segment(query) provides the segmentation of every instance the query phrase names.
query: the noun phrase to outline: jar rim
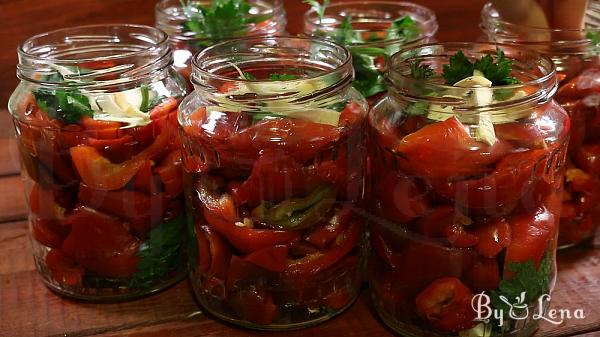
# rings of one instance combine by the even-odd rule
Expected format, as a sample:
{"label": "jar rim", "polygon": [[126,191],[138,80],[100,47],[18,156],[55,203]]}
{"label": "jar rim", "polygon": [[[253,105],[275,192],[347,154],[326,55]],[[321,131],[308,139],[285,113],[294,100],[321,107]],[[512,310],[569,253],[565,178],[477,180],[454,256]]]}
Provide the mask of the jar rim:
{"label": "jar rim", "polygon": [[[284,82],[302,81],[318,79],[322,78],[339,69],[347,68],[351,66],[351,55],[348,49],[332,41],[324,39],[304,37],[264,36],[259,36],[255,37],[249,37],[245,38],[229,39],[208,47],[197,53],[192,60],[193,74],[197,72],[202,75],[218,80],[226,82],[235,82],[259,84],[272,83],[272,80],[251,80],[243,78],[223,76],[206,70],[200,62],[200,60],[206,61],[208,57],[214,50],[243,42],[250,43],[268,41],[293,41],[309,43],[318,43],[333,48],[342,53],[343,62],[330,70],[313,76],[302,77],[298,79],[288,80]],[[192,74],[192,83],[196,79]]]}
{"label": "jar rim", "polygon": [[[358,6],[384,6],[397,9],[404,9],[409,13],[422,13],[422,17],[427,19],[418,21],[421,25],[430,28],[425,32],[421,32],[417,38],[412,40],[406,41],[402,39],[389,39],[385,40],[351,44],[354,46],[368,47],[372,46],[389,45],[402,43],[403,44],[412,44],[435,35],[439,27],[437,23],[437,17],[434,11],[427,7],[419,4],[405,1],[394,1],[394,2],[378,0],[364,1],[350,0],[352,1],[338,2],[332,3],[325,9],[332,9],[336,10]],[[304,22],[305,34],[307,29],[307,24],[323,28],[327,27],[331,28],[331,25],[321,23],[314,8],[310,8],[304,15]],[[323,16],[327,18],[327,13]],[[394,17],[391,20],[398,18]]]}
{"label": "jar rim", "polygon": [[89,31],[90,36],[98,35],[98,30],[103,30],[107,28],[120,30],[133,29],[145,30],[158,38],[154,41],[147,39],[144,40],[155,46],[159,46],[165,44],[168,39],[168,35],[161,30],[151,26],[135,24],[95,24],[93,25],[84,25],[61,28],[34,35],[28,38],[18,46],[17,50],[20,56],[26,57],[32,59],[50,59],[54,61],[69,63],[74,62],[79,62],[103,60],[109,60],[119,58],[141,55],[147,53],[150,48],[147,48],[109,56],[101,57],[71,59],[63,59],[55,57],[41,56],[26,49],[26,46],[36,41],[44,38],[48,38],[75,31]]}
{"label": "jar rim", "polygon": [[[449,51],[471,51],[479,55],[491,54],[499,47],[505,52],[515,50],[523,59],[534,60],[534,64],[538,66],[541,74],[528,81],[517,84],[499,85],[486,89],[495,93],[510,90],[516,90],[524,88],[539,88],[533,92],[527,92],[525,96],[506,100],[486,105],[476,106],[477,109],[488,107],[492,110],[500,105],[515,105],[533,102],[545,102],[556,92],[558,85],[556,74],[556,66],[550,57],[515,44],[507,44],[488,42],[449,42],[447,43],[433,43],[417,46],[400,52],[392,56],[389,63],[387,78],[390,90],[396,90],[397,94],[408,97],[412,100],[437,104],[458,105],[465,106],[464,99],[442,98],[436,99],[432,97],[411,92],[407,88],[420,87],[439,92],[454,90],[472,90],[478,87],[458,87],[442,83],[437,83],[420,79],[416,79],[405,72],[410,68],[410,63],[420,57],[429,56],[450,57]],[[402,84],[403,90],[399,91],[393,88],[398,86],[397,82]],[[437,52],[445,52],[441,54],[434,54]]]}

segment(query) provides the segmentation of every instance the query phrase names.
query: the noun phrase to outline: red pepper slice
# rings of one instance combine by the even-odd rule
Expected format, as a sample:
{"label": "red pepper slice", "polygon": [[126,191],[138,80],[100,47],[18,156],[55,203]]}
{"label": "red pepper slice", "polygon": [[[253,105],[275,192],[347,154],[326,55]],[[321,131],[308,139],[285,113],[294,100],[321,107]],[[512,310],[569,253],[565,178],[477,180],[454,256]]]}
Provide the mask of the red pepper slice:
{"label": "red pepper slice", "polygon": [[66,201],[60,190],[52,188],[45,188],[37,183],[33,185],[29,198],[29,205],[31,213],[35,214],[37,218],[48,220],[59,220],[65,217],[66,207],[61,205],[65,205],[65,203],[72,204]]}
{"label": "red pepper slice", "polygon": [[97,150],[104,156],[114,163],[119,163],[130,159],[136,152],[139,143],[130,135],[125,135],[121,137],[113,139],[100,139],[90,138],[87,140],[87,144],[93,147]]}
{"label": "red pepper slice", "polygon": [[143,165],[147,165],[146,162],[162,154],[168,146],[169,142],[169,133],[163,132],[157,138],[154,143],[130,159],[122,163],[114,164],[100,154],[95,148],[88,146],[78,146],[70,149],[71,157],[76,168],[81,178],[85,184],[96,189],[111,190],[116,190],[121,188],[131,180]]}
{"label": "red pepper slice", "polygon": [[490,291],[497,289],[500,282],[500,269],[497,260],[481,257],[476,260],[472,268],[470,269],[465,277],[468,281],[467,283],[475,292]]}
{"label": "red pepper slice", "polygon": [[352,210],[350,206],[344,206],[336,211],[329,221],[317,227],[306,236],[305,240],[320,249],[324,249],[341,234],[343,230],[345,230],[352,216]]}
{"label": "red pepper slice", "polygon": [[183,192],[183,178],[181,152],[180,150],[170,152],[162,161],[161,164],[154,169],[162,181],[164,188],[164,196],[170,199],[176,197]]}
{"label": "red pepper slice", "polygon": [[258,266],[255,264],[233,254],[229,263],[229,268],[227,272],[226,289],[229,292],[234,292],[238,289],[249,288],[260,286],[273,286],[278,282],[280,273],[273,272]]}
{"label": "red pepper slice", "polygon": [[69,287],[74,287],[81,286],[85,272],[84,268],[77,265],[78,264],[60,251],[56,249],[51,249],[48,253],[45,260],[46,261],[46,265],[54,280],[59,283]]}
{"label": "red pepper slice", "polygon": [[99,190],[91,188],[81,183],[79,191],[79,201],[81,204],[95,209],[121,218],[129,222],[133,230],[141,236],[145,236],[154,225],[158,224],[162,219],[166,204],[162,195],[150,196],[144,193],[122,189],[114,191]]}
{"label": "red pepper slice", "polygon": [[461,208],[492,215],[503,214],[513,209],[535,181],[536,173],[535,174],[536,164],[541,162],[548,154],[548,150],[540,149],[506,155],[497,165],[494,171],[482,178],[457,181],[448,181],[433,184],[434,189],[441,195],[450,200],[454,200]]}
{"label": "red pepper slice", "polygon": [[160,178],[154,174],[152,169],[154,165],[153,161],[146,161],[140,168],[132,180],[133,180],[133,188],[138,191],[146,193],[150,195],[157,195],[160,191],[159,186],[160,182]]}
{"label": "red pepper slice", "polygon": [[154,107],[150,110],[149,115],[152,120],[159,120],[168,117],[170,113],[177,109],[178,103],[176,99],[171,96]]}
{"label": "red pepper slice", "polygon": [[381,216],[388,220],[398,223],[406,223],[424,214],[429,208],[428,196],[426,191],[418,184],[416,179],[412,178],[393,170],[388,167],[384,168],[378,164],[374,164],[374,172],[377,176],[373,188],[373,197],[371,201],[376,212]]}
{"label": "red pepper slice", "polygon": [[251,158],[256,158],[261,150],[268,149],[280,149],[287,153],[297,160],[302,163],[309,159],[314,157],[317,152],[332,144],[340,138],[340,131],[334,126],[311,122],[301,119],[265,119],[241,131],[237,132],[230,137],[228,144],[234,152],[249,154]]}
{"label": "red pepper slice", "polygon": [[460,248],[466,248],[476,246],[479,241],[478,237],[466,231],[464,225],[470,225],[471,220],[461,214],[451,207],[442,206],[432,210],[426,215],[417,221],[417,231],[422,234],[429,237],[436,238],[444,237],[455,247]]}
{"label": "red pepper slice", "polygon": [[451,177],[466,177],[484,173],[488,171],[487,166],[504,157],[511,147],[507,142],[499,140],[492,146],[481,143],[472,138],[466,128],[455,116],[442,122],[437,122],[426,126],[415,132],[404,137],[394,148],[394,152],[404,159],[399,161],[399,165],[409,172],[417,175],[421,175],[430,178],[447,179]]}
{"label": "red pepper slice", "polygon": [[237,210],[232,197],[228,194],[219,194],[219,190],[222,186],[222,182],[217,178],[212,176],[204,175],[199,180],[196,185],[195,193],[201,204],[196,207],[200,208],[204,208],[219,217],[231,222],[234,222],[238,220]]}
{"label": "red pepper slice", "polygon": [[54,248],[60,248],[62,241],[67,235],[69,231],[69,227],[61,225],[60,221],[56,220],[41,219],[37,218],[31,221],[31,225],[32,235],[35,240],[49,247]]}
{"label": "red pepper slice", "polygon": [[108,140],[120,138],[122,135],[122,124],[119,122],[104,121],[96,120],[87,116],[85,116],[80,119],[79,123],[84,127],[84,132],[93,138],[100,139]]}
{"label": "red pepper slice", "polygon": [[117,218],[98,212],[86,207],[79,207],[63,222],[71,225],[71,231],[62,243],[62,251],[68,256],[84,267],[104,277],[124,278],[131,277],[137,270],[139,259],[136,255],[140,242],[128,232]]}
{"label": "red pepper slice", "polygon": [[453,277],[437,279],[421,292],[416,298],[416,307],[418,314],[428,320],[433,327],[442,332],[454,333],[471,328],[476,324],[475,320],[475,313],[472,307],[471,303],[473,295],[472,291],[457,278]]}
{"label": "red pepper slice", "polygon": [[198,240],[201,267],[208,276],[222,280],[226,280],[232,254],[231,249],[227,243],[216,233],[208,226],[204,225],[196,227],[196,236]]}
{"label": "red pepper slice", "polygon": [[556,95],[557,101],[562,104],[569,101],[581,99],[592,94],[600,92],[600,70],[596,69],[587,69],[579,75],[560,87]]}
{"label": "red pepper slice", "polygon": [[316,187],[320,181],[317,177],[314,168],[305,167],[300,164],[290,156],[280,151],[269,151],[262,151],[259,159],[255,162],[251,173],[247,180],[242,184],[232,189],[231,193],[237,205],[242,205],[247,203],[253,207],[257,205],[264,200],[277,203],[290,198],[305,195]]}
{"label": "red pepper slice", "polygon": [[511,244],[507,247],[505,260],[507,265],[512,262],[519,263],[533,261],[538,266],[549,246],[550,242],[553,238],[551,233],[555,233],[555,229],[557,225],[558,218],[548,211],[545,206],[540,206],[535,212],[519,215],[509,220],[512,233]]}
{"label": "red pepper slice", "polygon": [[584,144],[575,151],[574,160],[578,167],[582,168],[585,172],[589,174],[596,175],[600,174],[600,144]]}
{"label": "red pepper slice", "polygon": [[282,272],[287,267],[288,257],[288,247],[281,245],[265,248],[254,252],[245,257],[245,260],[250,262],[258,266],[270,271],[277,272]]}
{"label": "red pepper slice", "polygon": [[256,289],[247,290],[245,289],[234,293],[230,296],[229,303],[236,313],[244,320],[260,325],[267,325],[272,323],[276,319],[279,314],[279,307],[274,303],[272,293],[266,290]]}
{"label": "red pepper slice", "polygon": [[511,229],[508,222],[503,218],[483,224],[477,224],[473,226],[474,228],[471,233],[478,237],[478,243],[475,248],[481,255],[489,258],[493,258],[505,248],[509,246],[511,241]]}
{"label": "red pepper slice", "polygon": [[353,298],[349,292],[346,288],[342,288],[338,290],[329,294],[323,298],[323,302],[325,306],[331,309],[336,310],[340,310],[347,306],[351,302]]}
{"label": "red pepper slice", "polygon": [[363,226],[361,222],[355,220],[350,223],[348,227],[326,250],[311,254],[296,260],[291,260],[287,268],[285,269],[283,277],[291,281],[305,281],[313,277],[320,272],[332,266],[339,261],[350,252],[357,244],[362,236],[362,230]]}
{"label": "red pepper slice", "polygon": [[204,214],[205,219],[214,230],[221,235],[234,247],[241,252],[247,254],[266,248],[277,245],[284,245],[300,238],[300,234],[298,231],[287,231],[264,229],[257,229],[238,226],[233,222],[224,219],[209,210],[205,209]]}

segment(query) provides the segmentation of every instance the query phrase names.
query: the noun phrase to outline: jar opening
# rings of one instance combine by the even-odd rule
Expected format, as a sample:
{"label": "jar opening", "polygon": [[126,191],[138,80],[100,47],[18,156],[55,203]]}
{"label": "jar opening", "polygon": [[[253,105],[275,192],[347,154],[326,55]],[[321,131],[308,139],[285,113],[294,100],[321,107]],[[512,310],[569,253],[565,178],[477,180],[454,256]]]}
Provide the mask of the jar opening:
{"label": "jar opening", "polygon": [[[193,68],[192,81],[199,94],[210,93],[211,95],[220,94],[232,102],[241,103],[260,100],[282,100],[298,102],[315,101],[330,96],[338,89],[347,88],[353,80],[353,73],[350,54],[346,49],[330,41],[304,38],[258,37],[226,41],[207,48],[197,54],[193,60]],[[303,108],[298,103],[289,107]],[[222,88],[233,88],[236,90],[226,90]]]}
{"label": "jar opening", "polygon": [[[550,59],[530,51],[510,45],[482,43],[447,43],[445,44],[430,44],[417,47],[399,53],[393,56],[390,63],[388,73],[389,90],[393,93],[413,102],[420,102],[442,107],[449,106],[454,107],[451,112],[465,114],[472,113],[476,114],[485,111],[492,113],[503,113],[501,107],[543,104],[549,100],[557,89],[557,82],[554,65]],[[499,49],[504,53],[506,58],[512,61],[512,75],[521,83],[483,87],[476,85],[459,87],[447,84],[442,76],[444,66],[449,65],[449,59],[459,51],[463,52],[466,58],[473,62],[489,54],[495,59]],[[415,64],[427,66],[433,71],[433,77],[426,79],[414,78],[411,73],[411,67]],[[486,94],[491,99],[483,101],[471,98],[480,94]]]}
{"label": "jar opening", "polygon": [[73,86],[90,88],[134,82],[142,82],[146,79],[163,71],[172,64],[172,58],[165,33],[153,27],[138,25],[121,24],[123,25],[94,25],[65,28],[34,36],[26,40],[18,49],[19,63],[17,69],[17,76],[24,81],[51,86]]}
{"label": "jar opening", "polygon": [[[345,20],[349,20],[356,35],[360,37],[361,42],[355,42],[351,45],[362,46],[376,46],[415,43],[432,37],[436,32],[438,28],[437,20],[434,12],[427,8],[413,3],[405,2],[361,1],[351,1],[342,3],[333,3],[326,7],[322,21],[315,9],[311,8],[304,16],[305,32],[309,32],[314,35],[331,35],[343,25]],[[395,37],[389,38],[388,30],[395,21],[406,16],[410,17],[415,23],[417,32],[410,35],[408,40],[404,37]]]}

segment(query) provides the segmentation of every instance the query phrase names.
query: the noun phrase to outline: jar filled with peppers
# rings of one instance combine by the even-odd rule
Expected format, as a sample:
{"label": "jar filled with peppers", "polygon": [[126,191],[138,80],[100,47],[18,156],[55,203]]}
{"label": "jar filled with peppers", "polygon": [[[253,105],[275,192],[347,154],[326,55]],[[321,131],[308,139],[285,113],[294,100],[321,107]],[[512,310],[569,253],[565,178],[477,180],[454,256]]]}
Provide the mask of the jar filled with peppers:
{"label": "jar filled with peppers", "polygon": [[208,48],[195,56],[192,80],[196,89],[180,105],[179,122],[182,128],[183,158],[186,186],[187,207],[193,216],[193,229],[197,250],[191,253],[191,280],[196,297],[205,309],[223,320],[254,329],[281,330],[304,327],[327,320],[346,309],[358,295],[361,279],[363,224],[355,209],[363,200],[366,149],[364,129],[367,104],[363,97],[351,87],[353,76],[350,54],[341,46],[324,40],[259,37],[228,41]]}
{"label": "jar filled with peppers", "polygon": [[[529,0],[514,8],[495,1],[486,5],[482,12],[482,28],[490,40],[505,43],[513,43],[529,47],[552,58],[557,67],[559,88],[555,98],[570,115],[572,124],[569,145],[562,203],[559,240],[559,247],[569,247],[592,239],[600,223],[600,18],[600,0],[582,1],[548,1],[539,3]],[[525,16],[517,16],[512,12],[523,6],[527,7]]]}
{"label": "jar filled with peppers", "polygon": [[[191,61],[195,53],[207,47],[224,40],[234,38],[265,35],[270,36],[283,34],[287,23],[282,0],[202,0],[198,1],[190,0],[160,0],[155,7],[155,26],[168,33],[174,57],[174,65],[178,70],[188,81],[192,71]],[[190,89],[192,83],[188,82]]]}
{"label": "jar filled with peppers", "polygon": [[[569,126],[569,116],[552,98],[557,84],[554,67],[550,59],[513,47],[498,45],[457,43],[427,45],[396,54],[390,61],[388,95],[375,105],[369,118],[369,153],[371,168],[369,193],[371,250],[368,273],[376,309],[389,326],[406,336],[528,336],[536,329],[537,321],[528,313],[547,306],[547,301],[538,302],[552,290],[555,279],[555,256],[563,173]],[[494,310],[501,314],[487,317]],[[515,321],[513,314],[523,318]]]}
{"label": "jar filled with peppers", "polygon": [[304,16],[304,33],[308,35],[330,39],[349,48],[353,58],[353,65],[356,74],[353,86],[365,97],[371,105],[384,95],[386,91],[384,76],[387,61],[395,53],[404,48],[430,42],[437,31],[438,25],[435,13],[426,7],[409,2],[371,1],[349,1],[330,4],[328,0],[322,2],[316,1],[310,1],[312,7]]}
{"label": "jar filled with peppers", "polygon": [[9,100],[9,110],[13,117],[29,209],[29,220],[35,263],[46,285],[57,293],[83,300],[115,300],[141,296],[164,288],[186,276],[186,262],[181,239],[185,229],[185,220],[180,142],[177,132],[177,104],[186,95],[185,82],[174,69],[166,34],[152,27],[129,25],[101,25],[62,29],[35,36],[24,42],[18,49],[19,62],[17,74],[21,81]]}

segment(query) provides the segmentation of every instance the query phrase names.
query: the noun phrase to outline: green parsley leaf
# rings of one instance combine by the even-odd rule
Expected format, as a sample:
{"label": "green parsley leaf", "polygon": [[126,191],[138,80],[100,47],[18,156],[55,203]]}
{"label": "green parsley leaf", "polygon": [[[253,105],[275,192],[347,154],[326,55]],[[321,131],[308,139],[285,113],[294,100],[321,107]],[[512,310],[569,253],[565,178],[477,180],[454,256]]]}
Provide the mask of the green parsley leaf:
{"label": "green parsley leaf", "polygon": [[281,74],[274,73],[270,74],[270,80],[277,81],[286,81],[298,79],[299,77],[298,75],[290,74]]}
{"label": "green parsley leaf", "polygon": [[317,14],[319,18],[319,23],[323,22],[324,15],[326,8],[330,3],[330,0],[323,0],[323,4],[322,4],[317,0],[304,0],[303,2],[309,5],[314,9]]}
{"label": "green parsley leaf", "polygon": [[446,81],[446,84],[452,85],[456,83],[465,78],[469,77],[473,75],[474,66],[464,54],[461,49],[457,53],[449,58],[449,63],[443,66],[443,71],[442,75]]}
{"label": "green parsley leaf", "polygon": [[[211,41],[201,41],[200,44],[204,45],[208,45],[215,41],[221,40],[228,37],[235,36],[241,36],[246,33],[248,24],[255,23],[253,18],[249,17],[251,6],[244,0],[212,0],[210,6],[204,7],[198,4],[182,0],[182,6],[185,14],[189,19],[183,23],[184,31],[194,32],[196,37],[200,39],[207,39]],[[266,20],[266,17],[262,21]]]}
{"label": "green parsley leaf", "polygon": [[[69,88],[65,89],[57,89],[53,90],[47,89],[40,89],[32,91],[37,104],[49,117],[60,121],[64,123],[76,123],[84,116],[93,117],[93,112],[88,97],[82,94],[81,91],[75,88]],[[55,77],[53,81],[59,82],[63,79],[61,75],[59,80]]]}
{"label": "green parsley leaf", "polygon": [[409,16],[406,15],[393,21],[392,25],[388,29],[387,39],[400,39],[404,41],[412,41],[416,39],[420,34],[420,30],[418,26],[416,21]]}
{"label": "green parsley leaf", "polygon": [[338,43],[345,46],[348,46],[352,44],[364,42],[358,33],[354,29],[351,23],[351,19],[349,16],[345,16],[343,20],[336,30],[332,33],[331,37]]}
{"label": "green parsley leaf", "polygon": [[242,79],[249,80],[257,80],[257,78],[252,74],[248,72],[243,72],[244,78]]}
{"label": "green parsley leaf", "polygon": [[410,63],[411,76],[413,77],[413,78],[422,80],[431,78],[431,77],[435,76],[435,73],[433,69],[428,65],[423,65],[418,61],[414,61]]}
{"label": "green parsley leaf", "polygon": [[409,116],[424,116],[428,114],[429,110],[429,105],[428,103],[420,102],[412,102],[414,103],[410,103],[404,110],[404,113]]}
{"label": "green parsley leaf", "polygon": [[452,85],[468,77],[473,76],[473,70],[481,71],[485,77],[491,81],[493,85],[500,85],[517,84],[521,82],[511,75],[513,61],[505,57],[504,53],[499,47],[496,51],[496,59],[490,55],[486,55],[472,63],[464,54],[461,50],[449,58],[449,64],[444,65],[442,75],[445,79],[447,84]]}
{"label": "green parsley leaf", "polygon": [[591,54],[596,55],[600,54],[600,32],[598,31],[588,31],[586,34],[586,38],[590,40],[589,50]]}
{"label": "green parsley leaf", "polygon": [[373,58],[367,55],[364,55],[357,52],[352,52],[353,64],[355,71],[355,79],[352,86],[359,91],[364,97],[369,97],[385,91],[386,89],[384,78],[384,74],[375,66]]}
{"label": "green parsley leaf", "polygon": [[138,265],[138,270],[133,276],[130,282],[132,286],[143,288],[150,286],[158,280],[165,277],[170,273],[182,267],[185,260],[182,246],[186,217],[182,214],[177,218],[169,222],[164,222],[153,228],[150,232],[146,241],[142,243],[136,255],[141,259]]}
{"label": "green parsley leaf", "polygon": [[498,290],[491,292],[490,296],[492,305],[497,309],[502,309],[507,316],[511,307],[499,299],[502,295],[514,304],[521,298],[521,294],[525,291],[525,295],[521,304],[531,304],[544,294],[549,294],[550,276],[553,270],[553,253],[547,252],[540,264],[540,266],[537,270],[533,261],[529,261],[522,263],[509,263],[508,269],[515,274],[511,279],[505,279],[500,282]]}

